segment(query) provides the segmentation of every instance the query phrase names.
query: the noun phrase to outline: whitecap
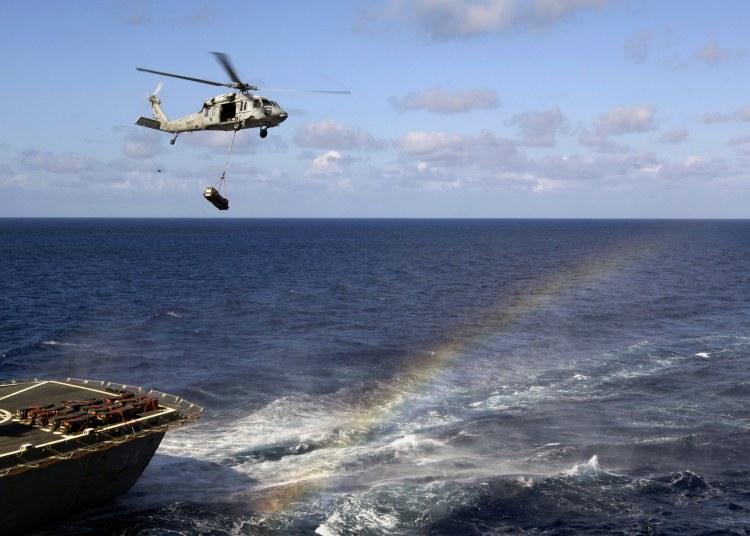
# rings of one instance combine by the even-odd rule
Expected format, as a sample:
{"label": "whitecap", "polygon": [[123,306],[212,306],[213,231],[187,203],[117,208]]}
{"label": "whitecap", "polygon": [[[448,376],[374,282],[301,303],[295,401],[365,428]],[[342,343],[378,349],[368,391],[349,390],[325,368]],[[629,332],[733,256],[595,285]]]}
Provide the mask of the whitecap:
{"label": "whitecap", "polygon": [[520,485],[524,488],[528,489],[532,489],[534,485],[534,481],[533,477],[519,476],[516,481]]}
{"label": "whitecap", "polygon": [[80,347],[87,348],[92,346],[89,344],[83,344],[53,340],[49,340],[47,341],[42,341],[41,345],[50,346],[75,347]]}
{"label": "whitecap", "polygon": [[342,534],[354,534],[369,533],[386,534],[393,533],[400,521],[393,511],[386,511],[381,505],[373,504],[363,496],[351,496],[342,501],[330,515],[323,524],[316,528],[315,533],[324,536],[332,536]]}
{"label": "whitecap", "polygon": [[444,443],[434,439],[423,437],[419,437],[415,434],[409,434],[393,441],[389,446],[397,451],[430,450],[431,450],[446,446]]}
{"label": "whitecap", "polygon": [[[339,532],[335,531],[329,524],[330,520],[315,529],[315,533],[324,536],[338,536]],[[336,515],[338,514],[333,514]]]}
{"label": "whitecap", "polygon": [[564,472],[565,475],[572,476],[594,476],[600,472],[600,467],[597,455],[593,455],[587,462],[583,463],[575,464],[573,468],[569,470]]}

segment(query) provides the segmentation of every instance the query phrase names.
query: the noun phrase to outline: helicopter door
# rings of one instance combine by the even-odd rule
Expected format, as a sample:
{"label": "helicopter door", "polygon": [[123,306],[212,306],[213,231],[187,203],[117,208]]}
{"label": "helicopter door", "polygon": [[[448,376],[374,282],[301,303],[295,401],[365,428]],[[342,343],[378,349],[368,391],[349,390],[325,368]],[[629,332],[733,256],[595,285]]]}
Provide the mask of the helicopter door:
{"label": "helicopter door", "polygon": [[225,103],[221,105],[220,118],[220,122],[233,121],[236,115],[236,105],[235,101],[230,103]]}

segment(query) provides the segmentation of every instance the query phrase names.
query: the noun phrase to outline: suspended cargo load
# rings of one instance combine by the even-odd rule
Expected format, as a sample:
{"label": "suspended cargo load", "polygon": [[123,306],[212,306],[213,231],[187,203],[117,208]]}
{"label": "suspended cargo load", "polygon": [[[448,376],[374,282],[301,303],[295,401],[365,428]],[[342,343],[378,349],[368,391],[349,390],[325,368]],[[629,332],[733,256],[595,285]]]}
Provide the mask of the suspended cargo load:
{"label": "suspended cargo load", "polygon": [[216,188],[210,186],[205,189],[204,193],[204,197],[215,206],[218,210],[228,210],[228,200],[220,194]]}

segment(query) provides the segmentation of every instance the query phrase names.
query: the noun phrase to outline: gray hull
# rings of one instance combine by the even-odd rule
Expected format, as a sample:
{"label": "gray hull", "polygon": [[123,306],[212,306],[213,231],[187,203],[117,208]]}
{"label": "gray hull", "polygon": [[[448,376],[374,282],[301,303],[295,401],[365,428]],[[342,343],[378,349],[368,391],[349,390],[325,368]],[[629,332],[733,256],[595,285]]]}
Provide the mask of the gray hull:
{"label": "gray hull", "polygon": [[145,437],[114,446],[108,449],[69,459],[63,459],[36,469],[31,469],[12,476],[0,479],[0,502],[3,506],[2,534],[16,534],[70,515],[76,512],[106,501],[129,490],[143,473],[165,434],[156,432]]}

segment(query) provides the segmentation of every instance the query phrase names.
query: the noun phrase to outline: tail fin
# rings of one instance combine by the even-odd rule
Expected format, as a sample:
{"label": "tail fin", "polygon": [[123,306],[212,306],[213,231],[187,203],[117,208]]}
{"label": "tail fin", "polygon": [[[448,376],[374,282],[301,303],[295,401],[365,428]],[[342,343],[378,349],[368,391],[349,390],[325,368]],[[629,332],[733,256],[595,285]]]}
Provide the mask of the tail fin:
{"label": "tail fin", "polygon": [[152,109],[153,119],[157,121],[161,124],[169,122],[168,117],[160,106],[161,102],[155,95],[151,95],[148,100],[151,104]]}
{"label": "tail fin", "polygon": [[141,117],[135,122],[138,125],[158,130],[166,130],[163,128],[169,121],[168,117],[160,106],[161,102],[156,95],[160,90],[163,84],[160,82],[152,95],[148,97],[148,101],[151,103],[153,119],[150,119],[145,117]]}

